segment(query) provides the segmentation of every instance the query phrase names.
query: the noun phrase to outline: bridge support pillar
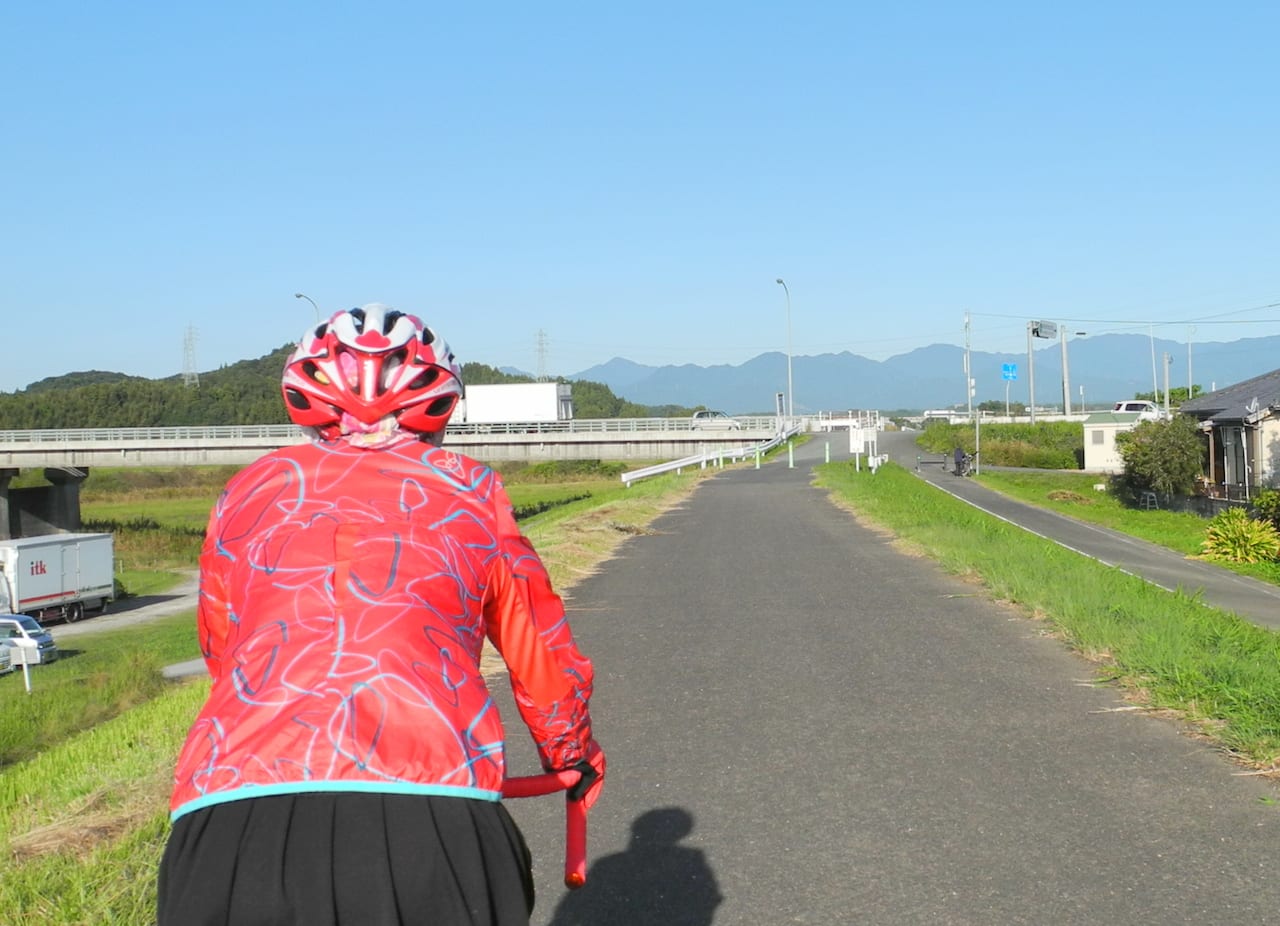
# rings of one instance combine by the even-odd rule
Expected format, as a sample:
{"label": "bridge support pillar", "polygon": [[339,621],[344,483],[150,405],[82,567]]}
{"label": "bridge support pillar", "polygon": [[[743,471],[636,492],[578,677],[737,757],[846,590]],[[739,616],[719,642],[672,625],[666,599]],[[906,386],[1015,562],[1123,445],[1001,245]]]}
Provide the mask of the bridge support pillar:
{"label": "bridge support pillar", "polygon": [[0,468],[0,540],[13,539],[15,526],[11,512],[9,486],[12,479],[18,475],[19,469]]}
{"label": "bridge support pillar", "polygon": [[49,482],[47,504],[45,511],[45,519],[51,526],[60,531],[77,531],[81,528],[80,494],[81,485],[88,475],[89,471],[87,467],[60,467],[44,469],[44,476]]}

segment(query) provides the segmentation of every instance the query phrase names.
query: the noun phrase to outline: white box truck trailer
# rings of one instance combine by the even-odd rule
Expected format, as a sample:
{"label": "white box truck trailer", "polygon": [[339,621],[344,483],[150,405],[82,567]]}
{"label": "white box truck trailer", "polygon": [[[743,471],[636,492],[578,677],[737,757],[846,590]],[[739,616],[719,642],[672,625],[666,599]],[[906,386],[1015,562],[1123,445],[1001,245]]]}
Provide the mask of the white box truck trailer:
{"label": "white box truck trailer", "polygon": [[491,384],[467,386],[459,410],[459,421],[470,424],[544,423],[573,419],[571,384],[546,382],[539,383]]}
{"label": "white box truck trailer", "polygon": [[78,621],[86,610],[102,610],[114,594],[114,555],[113,536],[108,533],[63,533],[0,541],[0,612],[30,615],[40,621],[62,616],[68,621]]}

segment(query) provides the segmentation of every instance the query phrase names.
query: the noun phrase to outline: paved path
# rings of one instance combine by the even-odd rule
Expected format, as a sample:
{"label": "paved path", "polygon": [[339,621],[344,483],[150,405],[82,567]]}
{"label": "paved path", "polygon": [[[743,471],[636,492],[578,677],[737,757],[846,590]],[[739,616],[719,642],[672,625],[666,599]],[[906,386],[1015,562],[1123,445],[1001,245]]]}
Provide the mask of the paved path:
{"label": "paved path", "polygon": [[[1166,589],[1200,594],[1205,602],[1271,629],[1280,629],[1280,587],[1241,576],[1207,562],[1188,559],[1181,554],[1104,527],[1087,524],[1053,512],[1018,502],[985,488],[973,480],[956,477],[949,464],[945,471],[934,454],[917,468],[921,477],[971,504],[1044,537],[1140,577]],[[917,452],[913,433],[885,434],[882,449],[903,466],[915,469]]]}
{"label": "paved path", "polygon": [[[512,806],[536,853],[540,895],[534,923],[678,926],[709,924],[1183,924],[1280,923],[1280,814],[1276,788],[1239,770],[1168,722],[1129,711],[1114,692],[1090,684],[1092,669],[1017,613],[991,602],[924,560],[907,558],[833,506],[810,482],[809,463],[822,460],[823,441],[799,449],[795,469],[781,462],[719,474],[576,590],[569,602],[577,635],[598,666],[597,726],[612,765],[604,797],[592,815],[590,884],[575,895],[558,888],[559,807],[549,798]],[[512,729],[513,763],[534,763],[518,729]]]}

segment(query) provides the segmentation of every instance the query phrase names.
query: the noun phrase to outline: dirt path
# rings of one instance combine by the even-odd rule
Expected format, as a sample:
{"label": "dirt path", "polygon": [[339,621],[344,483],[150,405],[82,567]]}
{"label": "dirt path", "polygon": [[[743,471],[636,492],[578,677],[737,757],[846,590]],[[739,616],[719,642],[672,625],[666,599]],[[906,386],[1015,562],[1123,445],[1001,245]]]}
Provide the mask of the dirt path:
{"label": "dirt path", "polygon": [[48,629],[60,645],[64,640],[132,625],[194,609],[197,598],[197,573],[193,570],[176,586],[161,594],[126,599],[110,603],[105,612],[100,614],[91,612],[82,620],[74,624],[62,623],[50,625]]}

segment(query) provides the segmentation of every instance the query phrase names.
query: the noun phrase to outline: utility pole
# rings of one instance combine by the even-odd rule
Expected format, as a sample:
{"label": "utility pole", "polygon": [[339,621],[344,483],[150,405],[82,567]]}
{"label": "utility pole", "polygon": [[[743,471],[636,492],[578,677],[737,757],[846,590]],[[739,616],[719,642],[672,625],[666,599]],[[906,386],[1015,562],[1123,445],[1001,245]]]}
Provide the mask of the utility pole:
{"label": "utility pole", "polygon": [[185,387],[199,387],[199,377],[196,362],[195,346],[197,339],[197,333],[194,326],[188,325],[184,340],[184,351],[183,382]]}
{"label": "utility pole", "polygon": [[1158,405],[1159,393],[1159,388],[1157,380],[1156,354],[1154,342],[1154,331],[1153,326],[1149,324],[1149,335],[1151,358],[1153,382],[1153,395]]}
{"label": "utility pole", "polygon": [[1029,401],[1028,406],[1030,418],[1030,424],[1035,425],[1035,397],[1034,380],[1033,331],[1034,322],[1028,321],[1027,326],[1028,379],[1029,383]]}
{"label": "utility pole", "polygon": [[970,317],[967,311],[964,316],[965,322],[965,350],[964,359],[965,389],[967,400],[968,417],[973,420],[974,381],[972,377],[971,366],[970,341]]}
{"label": "utility pole", "polygon": [[1170,415],[1170,366],[1172,358],[1169,353],[1164,352],[1162,356],[1163,357],[1164,377],[1164,408],[1166,415]]}
{"label": "utility pole", "polygon": [[1060,348],[1061,352],[1063,405],[1064,413],[1064,420],[1069,419],[1071,412],[1070,391],[1068,367],[1068,359],[1066,338],[1067,330],[1065,325],[1059,323]]}
{"label": "utility pole", "polygon": [[1193,392],[1194,387],[1193,383],[1192,368],[1192,342],[1195,331],[1195,326],[1190,326],[1188,330],[1187,343],[1187,367],[1188,365],[1187,380],[1188,385],[1187,398],[1189,402],[1194,397]]}

